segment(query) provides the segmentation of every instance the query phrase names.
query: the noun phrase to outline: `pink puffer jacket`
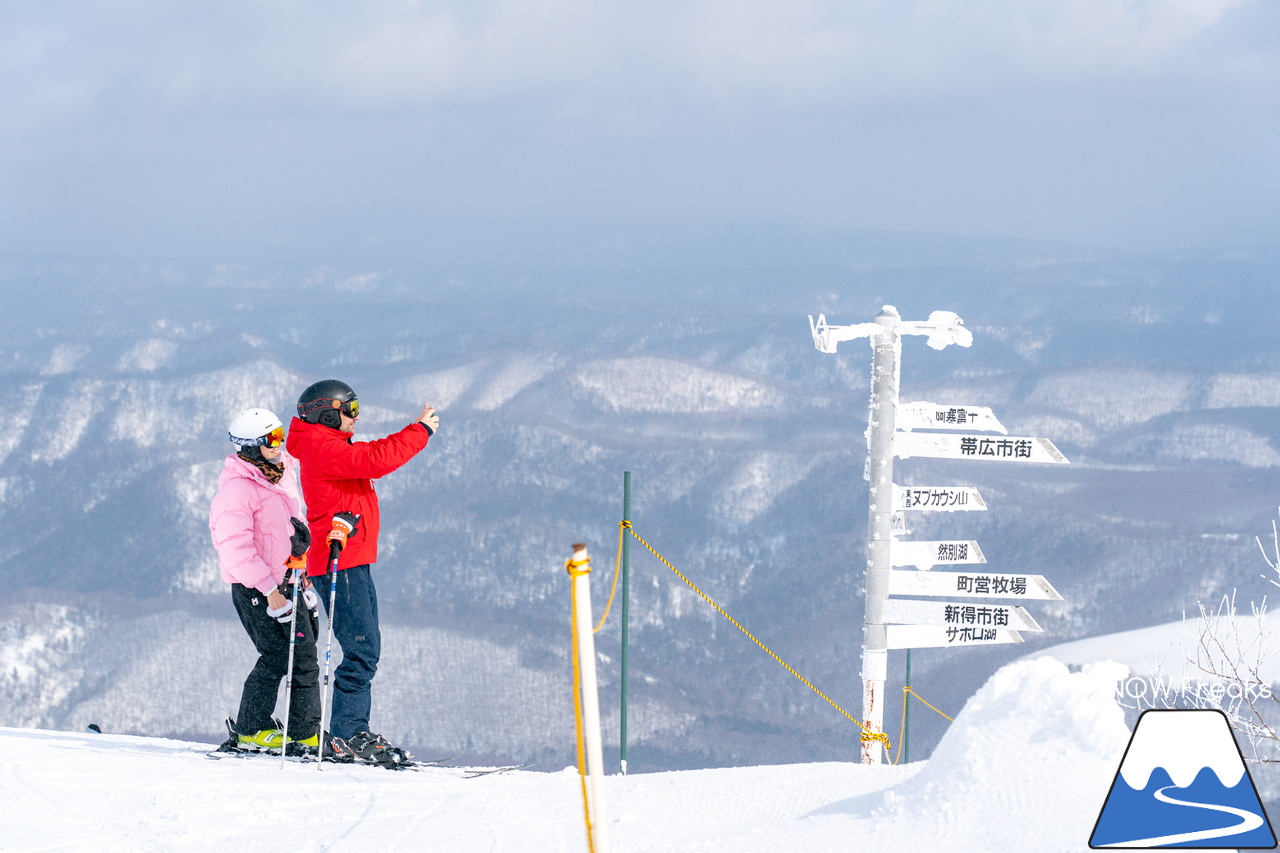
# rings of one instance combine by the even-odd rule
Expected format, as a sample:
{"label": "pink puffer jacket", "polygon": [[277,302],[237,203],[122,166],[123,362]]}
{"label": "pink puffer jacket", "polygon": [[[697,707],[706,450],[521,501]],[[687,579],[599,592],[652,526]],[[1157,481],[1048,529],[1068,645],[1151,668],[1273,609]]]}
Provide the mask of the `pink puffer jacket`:
{"label": "pink puffer jacket", "polygon": [[227,457],[210,510],[210,527],[213,542],[218,554],[223,581],[234,582],[267,593],[282,581],[286,572],[284,562],[290,556],[291,517],[305,518],[296,475],[296,462],[287,452],[283,452],[284,473],[279,484],[271,484],[260,470],[233,453]]}

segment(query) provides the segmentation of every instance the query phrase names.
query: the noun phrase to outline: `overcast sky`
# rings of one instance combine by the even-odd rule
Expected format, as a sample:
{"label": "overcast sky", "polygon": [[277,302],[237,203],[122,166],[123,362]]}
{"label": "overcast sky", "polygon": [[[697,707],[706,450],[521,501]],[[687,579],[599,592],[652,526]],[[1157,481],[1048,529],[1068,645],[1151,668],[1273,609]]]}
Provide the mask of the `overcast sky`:
{"label": "overcast sky", "polygon": [[317,1],[309,0],[113,0],[0,0],[0,249],[63,251],[125,247],[304,245],[310,240],[400,241],[425,239],[440,222],[488,224],[715,226],[765,224],[1049,239],[1145,249],[1280,242],[1280,2],[1257,0],[651,0],[625,4],[593,0]]}

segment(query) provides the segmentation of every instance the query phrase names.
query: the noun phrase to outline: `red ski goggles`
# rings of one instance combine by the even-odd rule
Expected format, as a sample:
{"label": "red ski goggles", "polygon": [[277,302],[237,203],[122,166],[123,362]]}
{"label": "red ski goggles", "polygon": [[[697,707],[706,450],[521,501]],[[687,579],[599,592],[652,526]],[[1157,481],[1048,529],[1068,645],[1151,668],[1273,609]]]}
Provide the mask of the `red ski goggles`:
{"label": "red ski goggles", "polygon": [[275,448],[283,445],[285,438],[284,426],[280,426],[263,436],[258,440],[261,446]]}

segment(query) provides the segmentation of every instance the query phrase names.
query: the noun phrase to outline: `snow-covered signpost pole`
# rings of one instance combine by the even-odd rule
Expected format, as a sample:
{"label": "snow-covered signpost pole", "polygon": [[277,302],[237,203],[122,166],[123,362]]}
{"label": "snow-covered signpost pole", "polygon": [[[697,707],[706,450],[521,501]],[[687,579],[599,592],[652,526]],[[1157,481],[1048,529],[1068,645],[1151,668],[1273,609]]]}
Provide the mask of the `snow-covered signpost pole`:
{"label": "snow-covered signpost pole", "polygon": [[[838,342],[870,337],[873,349],[871,403],[867,436],[869,496],[864,634],[862,665],[863,695],[863,721],[870,735],[883,734],[884,688],[887,675],[888,635],[884,611],[888,597],[892,565],[893,517],[896,510],[893,479],[893,458],[900,371],[901,334],[928,335],[928,345],[939,350],[953,343],[968,347],[972,342],[972,334],[964,328],[961,319],[952,312],[936,311],[924,322],[903,322],[894,306],[885,306],[874,322],[847,326],[830,326],[823,315],[810,325],[816,347],[822,352],[836,354]],[[861,762],[869,764],[881,761],[881,740],[863,736]]]}
{"label": "snow-covered signpost pole", "polygon": [[[896,311],[887,305],[875,319],[880,331],[873,337],[872,392],[867,436],[869,452],[868,460],[869,498],[867,537],[867,559],[862,670],[863,692],[863,719],[869,734],[883,734],[884,698],[888,654],[887,635],[883,612],[890,578],[893,505],[893,441],[898,393],[901,341],[897,328],[899,318]],[[863,736],[861,758],[863,764],[880,763],[882,741]]]}
{"label": "snow-covered signpost pole", "polygon": [[[878,763],[882,756],[885,681],[889,649],[1022,641],[1016,630],[1041,630],[1022,607],[1014,606],[983,606],[889,598],[893,595],[922,597],[939,595],[1046,598],[1061,598],[1041,576],[981,575],[981,583],[972,583],[967,575],[927,572],[937,563],[981,563],[986,561],[975,541],[901,542],[894,537],[905,533],[904,510],[986,510],[985,502],[973,487],[901,488],[893,483],[893,456],[988,459],[1061,463],[1067,460],[1045,439],[913,433],[917,427],[978,432],[1006,432],[988,408],[972,406],[947,408],[929,403],[898,403],[902,335],[925,335],[929,347],[940,350],[950,345],[971,346],[972,336],[956,313],[933,311],[925,321],[903,321],[894,306],[885,306],[873,323],[832,327],[823,314],[809,323],[816,348],[835,355],[839,342],[869,337],[873,350],[870,415],[867,429],[869,497],[862,675],[864,731],[861,754],[862,763]],[[894,571],[893,566],[916,565],[917,572]]]}

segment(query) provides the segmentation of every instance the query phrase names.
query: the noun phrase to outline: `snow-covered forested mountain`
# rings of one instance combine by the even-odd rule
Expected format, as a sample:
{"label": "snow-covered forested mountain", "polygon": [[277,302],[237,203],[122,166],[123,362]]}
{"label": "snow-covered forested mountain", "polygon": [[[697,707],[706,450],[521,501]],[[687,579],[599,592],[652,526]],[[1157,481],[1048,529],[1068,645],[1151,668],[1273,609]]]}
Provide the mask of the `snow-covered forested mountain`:
{"label": "snow-covered forested mountain", "polygon": [[[913,338],[904,344],[903,398],[991,406],[1012,433],[1050,437],[1073,463],[1064,469],[904,460],[896,466],[900,484],[979,486],[990,511],[912,519],[918,538],[976,538],[994,571],[1044,573],[1067,600],[1030,607],[1045,631],[1020,646],[913,653],[913,686],[934,704],[953,711],[1002,663],[1042,645],[1165,622],[1234,587],[1262,592],[1254,534],[1266,532],[1280,497],[1280,358],[1273,343],[1280,259],[1261,255],[1011,262],[991,258],[819,268],[480,269],[401,271],[218,268],[209,274],[158,267],[13,264],[2,273],[6,335],[0,346],[8,428],[0,435],[0,725],[215,737],[253,656],[220,580],[205,524],[232,415],[255,404],[288,416],[303,386],[329,376],[351,383],[363,402],[358,438],[378,437],[407,423],[426,401],[441,410],[442,429],[423,455],[379,484],[384,516],[379,585],[386,643],[375,691],[375,729],[418,749],[566,765],[573,755],[567,581],[562,566],[575,540],[592,546],[597,613],[605,600],[617,538],[623,471],[633,471],[635,530],[804,675],[850,711],[858,709],[869,350],[846,343],[834,358],[813,349],[805,313],[825,312],[831,323],[862,323],[889,302],[912,320],[938,308],[958,311],[976,336],[972,349],[934,352]],[[642,770],[853,758],[857,730],[775,664],[641,548],[632,546],[630,768]],[[597,638],[608,737],[617,744],[619,610]],[[914,714],[913,755],[938,742],[945,720]],[[901,653],[893,655],[890,692],[901,689]]]}

